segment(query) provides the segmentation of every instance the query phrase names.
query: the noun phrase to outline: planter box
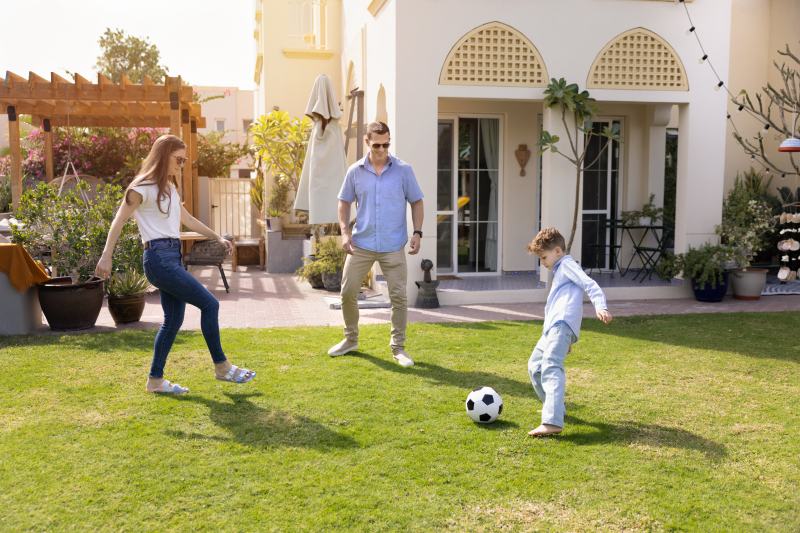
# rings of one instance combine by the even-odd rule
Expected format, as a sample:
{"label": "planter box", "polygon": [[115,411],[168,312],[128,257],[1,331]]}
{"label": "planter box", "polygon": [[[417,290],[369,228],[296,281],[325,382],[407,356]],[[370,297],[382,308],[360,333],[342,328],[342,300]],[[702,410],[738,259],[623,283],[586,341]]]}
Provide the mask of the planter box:
{"label": "planter box", "polygon": [[0,272],[0,319],[0,335],[20,335],[33,333],[42,326],[42,314],[38,297],[38,289],[34,286],[24,292],[19,292],[10,282],[6,273]]}

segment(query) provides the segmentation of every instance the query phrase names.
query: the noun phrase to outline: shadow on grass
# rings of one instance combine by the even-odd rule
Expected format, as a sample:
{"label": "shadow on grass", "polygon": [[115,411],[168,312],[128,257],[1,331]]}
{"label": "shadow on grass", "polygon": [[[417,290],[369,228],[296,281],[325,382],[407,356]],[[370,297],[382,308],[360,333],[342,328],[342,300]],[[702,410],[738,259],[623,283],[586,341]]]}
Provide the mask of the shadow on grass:
{"label": "shadow on grass", "polygon": [[209,408],[209,417],[212,422],[230,433],[230,438],[177,431],[165,431],[167,435],[178,438],[223,441],[233,440],[243,445],[262,448],[283,446],[317,448],[321,449],[334,448],[351,448],[357,446],[357,442],[349,436],[342,435],[309,418],[278,410],[262,407],[253,403],[250,398],[262,396],[262,393],[224,393],[233,403],[219,401],[193,395],[168,397],[177,401],[199,403]]}
{"label": "shadow on grass", "polygon": [[594,320],[584,321],[582,329],[603,334],[686,347],[693,349],[721,351],[736,353],[752,358],[781,360],[800,363],[800,352],[797,348],[796,336],[786,333],[800,329],[800,313],[792,312],[768,313],[695,314],[676,316],[654,316],[626,317],[615,321],[607,327]]}
{"label": "shadow on grass", "polygon": [[[49,330],[38,335],[0,337],[0,347],[31,346],[57,346],[61,348],[68,346],[78,349],[99,352],[125,351],[146,352],[152,353],[155,335],[157,330],[149,329],[136,329],[100,331],[91,329],[80,331],[53,332]],[[186,330],[179,332],[174,342],[173,349],[187,343],[189,336],[200,335],[200,332]]]}
{"label": "shadow on grass", "polygon": [[635,444],[653,447],[684,449],[702,452],[707,458],[715,460],[722,459],[728,454],[723,445],[680,428],[667,427],[655,424],[646,424],[630,421],[626,421],[615,423],[591,422],[567,414],[566,421],[570,424],[593,428],[593,431],[570,431],[558,436],[559,440],[564,440],[580,445],[594,445],[609,444],[628,445]]}
{"label": "shadow on grass", "polygon": [[416,362],[412,368],[403,368],[392,360],[379,358],[367,353],[359,352],[352,352],[346,356],[363,359],[385,370],[402,374],[408,374],[424,378],[437,385],[446,385],[471,390],[483,386],[493,387],[502,396],[516,396],[529,397],[534,394],[531,384],[499,376],[491,373],[476,371],[460,371],[424,362]]}
{"label": "shadow on grass", "polygon": [[474,422],[473,421],[473,425],[477,428],[481,430],[492,431],[504,431],[514,429],[518,429],[520,425],[515,422],[499,419],[489,424],[485,424]]}

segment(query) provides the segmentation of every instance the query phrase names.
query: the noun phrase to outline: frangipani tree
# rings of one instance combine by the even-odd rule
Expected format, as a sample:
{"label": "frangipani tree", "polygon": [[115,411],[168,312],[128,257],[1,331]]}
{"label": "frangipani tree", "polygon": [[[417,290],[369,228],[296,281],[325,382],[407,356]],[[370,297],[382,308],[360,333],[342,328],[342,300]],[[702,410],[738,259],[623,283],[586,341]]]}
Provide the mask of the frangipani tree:
{"label": "frangipani tree", "polygon": [[[589,145],[588,139],[593,136],[606,138],[610,140],[619,140],[618,134],[609,127],[605,127],[601,132],[594,131],[592,121],[597,112],[597,103],[586,90],[581,91],[577,84],[569,83],[563,78],[557,80],[553,78],[545,90],[544,105],[548,108],[559,108],[561,113],[561,121],[567,134],[568,146],[565,150],[559,149],[560,137],[543,129],[539,145],[541,154],[548,151],[566,158],[575,168],[576,182],[572,225],[565,252],[569,253],[576,234],[580,201],[581,184],[584,169],[593,165],[599,160],[610,143],[604,143],[594,160],[587,163],[586,158]],[[582,144],[581,135],[585,138]]]}

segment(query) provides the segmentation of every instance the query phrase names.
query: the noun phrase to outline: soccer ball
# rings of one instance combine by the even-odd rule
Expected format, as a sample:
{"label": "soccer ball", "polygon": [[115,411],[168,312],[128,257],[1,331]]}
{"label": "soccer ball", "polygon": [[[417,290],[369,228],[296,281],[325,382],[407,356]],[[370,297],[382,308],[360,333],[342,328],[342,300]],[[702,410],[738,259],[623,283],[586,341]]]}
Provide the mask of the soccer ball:
{"label": "soccer ball", "polygon": [[502,412],[503,406],[503,402],[501,397],[495,390],[490,387],[483,387],[472,390],[468,395],[466,401],[466,412],[474,422],[481,423],[490,423],[497,419]]}

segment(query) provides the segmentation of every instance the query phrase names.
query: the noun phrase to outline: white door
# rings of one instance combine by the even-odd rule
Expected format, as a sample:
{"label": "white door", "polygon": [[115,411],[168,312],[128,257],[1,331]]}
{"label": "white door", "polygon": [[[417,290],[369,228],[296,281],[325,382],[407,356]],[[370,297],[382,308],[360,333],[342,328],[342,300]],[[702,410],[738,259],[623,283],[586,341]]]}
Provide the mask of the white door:
{"label": "white door", "polygon": [[248,238],[255,234],[251,205],[250,190],[253,179],[211,178],[209,183],[210,216],[212,229],[220,235],[230,235],[235,237]]}

